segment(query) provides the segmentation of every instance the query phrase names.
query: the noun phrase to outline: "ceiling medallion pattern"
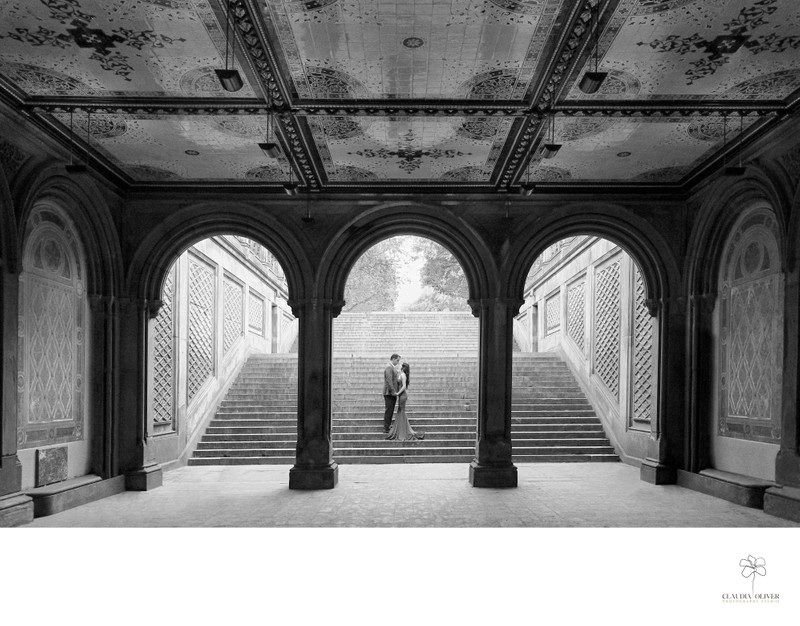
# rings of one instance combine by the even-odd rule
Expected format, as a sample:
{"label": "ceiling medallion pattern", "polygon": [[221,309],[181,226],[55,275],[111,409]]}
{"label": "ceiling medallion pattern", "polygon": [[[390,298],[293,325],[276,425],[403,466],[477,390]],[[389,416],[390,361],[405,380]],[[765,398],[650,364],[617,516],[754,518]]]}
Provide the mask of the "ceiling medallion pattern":
{"label": "ceiling medallion pattern", "polygon": [[335,179],[338,180],[354,182],[369,182],[378,181],[379,179],[378,175],[370,170],[360,167],[349,165],[339,167],[335,173]]}
{"label": "ceiling medallion pattern", "polygon": [[122,27],[112,29],[109,33],[99,28],[89,28],[89,24],[94,20],[96,16],[82,11],[78,0],[40,0],[48,9],[51,17],[63,26],[70,25],[62,33],[40,25],[35,31],[27,27],[19,27],[0,36],[0,39],[9,38],[37,47],[47,46],[65,49],[75,46],[93,51],[89,58],[98,62],[103,70],[110,71],[127,81],[131,80],[130,75],[134,70],[127,56],[120,51],[117,46],[127,46],[141,52],[146,46],[148,50],[155,48],[160,48],[180,42],[186,42],[182,37],[174,39],[166,35],[156,33],[152,30],[135,31]]}
{"label": "ceiling medallion pattern", "polygon": [[472,153],[464,153],[457,149],[419,148],[419,137],[415,136],[414,129],[407,131],[400,139],[399,148],[392,150],[384,148],[375,149],[369,148],[346,153],[349,156],[356,155],[360,157],[386,159],[394,161],[399,169],[407,173],[413,172],[419,169],[424,159],[436,160],[441,159],[451,159],[464,156],[472,156]]}
{"label": "ceiling medallion pattern", "polygon": [[446,171],[439,179],[443,181],[454,182],[485,182],[485,175],[482,169],[474,166],[468,166]]}
{"label": "ceiling medallion pattern", "polygon": [[662,40],[657,39],[650,42],[639,42],[639,46],[648,46],[660,52],[673,52],[682,56],[700,53],[703,57],[689,63],[692,67],[685,72],[687,85],[715,73],[719,67],[730,62],[732,56],[742,47],[754,54],[769,52],[777,53],[800,47],[800,36],[791,36],[781,37],[773,32],[762,36],[755,36],[755,31],[770,24],[768,16],[777,10],[777,0],[759,0],[748,7],[742,8],[736,18],[724,24],[724,32],[709,40],[697,33],[690,36],[671,35]]}
{"label": "ceiling medallion pattern", "polygon": [[517,79],[507,97],[520,100],[524,98],[545,51],[551,42],[566,0],[545,0],[501,3],[519,10],[524,7],[525,20],[509,20],[510,11],[486,0],[431,0],[425,3],[372,3],[361,0],[342,0],[320,11],[306,12],[304,20],[297,15],[299,4],[286,0],[266,0],[263,16],[274,32],[297,95],[304,99],[328,97],[312,77],[314,68],[323,66],[356,79],[367,88],[365,92],[338,97],[411,98],[460,98],[459,88],[473,77],[493,71],[509,71]]}
{"label": "ceiling medallion pattern", "polygon": [[14,84],[27,93],[36,95],[83,96],[92,94],[95,90],[77,79],[57,71],[27,64],[0,61],[0,71]]}
{"label": "ceiling medallion pattern", "polygon": [[446,172],[468,167],[473,168],[473,178],[488,183],[492,172],[501,153],[513,121],[509,119],[486,119],[487,126],[478,133],[473,125],[471,136],[466,136],[465,127],[467,123],[480,122],[463,117],[423,118],[401,116],[391,117],[365,117],[309,116],[308,123],[316,143],[317,151],[330,181],[347,182],[352,174],[360,169],[372,172],[378,180],[432,181],[439,180]]}

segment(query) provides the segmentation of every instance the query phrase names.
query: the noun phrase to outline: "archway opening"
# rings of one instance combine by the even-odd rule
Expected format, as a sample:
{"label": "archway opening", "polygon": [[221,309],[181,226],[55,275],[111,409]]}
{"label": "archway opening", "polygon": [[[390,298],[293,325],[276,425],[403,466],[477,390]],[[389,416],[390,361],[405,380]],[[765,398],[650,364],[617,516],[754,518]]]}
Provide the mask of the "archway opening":
{"label": "archway opening", "polygon": [[646,279],[636,261],[615,242],[588,234],[565,238],[549,246],[533,263],[525,283],[525,301],[514,321],[514,340],[512,422],[513,461],[517,462],[631,461],[645,458],[648,440],[656,419],[658,384],[658,323],[648,309]]}
{"label": "archway opening", "polygon": [[191,465],[244,465],[294,462],[296,439],[297,385],[297,358],[292,351],[298,325],[287,303],[289,295],[285,274],[275,256],[259,243],[239,235],[219,234],[194,243],[173,261],[162,282],[161,307],[149,326],[148,391],[148,432],[154,456],[159,463],[185,462]]}
{"label": "archway opening", "polygon": [[[352,267],[345,285],[345,304],[333,327],[332,428],[334,459],[340,463],[470,462],[474,458],[477,422],[477,365],[479,326],[469,307],[467,279],[458,261],[445,247],[427,238],[405,235],[385,239],[365,251]],[[392,392],[403,377],[392,378],[390,357],[399,354],[398,367],[407,364],[406,391],[395,397]]]}

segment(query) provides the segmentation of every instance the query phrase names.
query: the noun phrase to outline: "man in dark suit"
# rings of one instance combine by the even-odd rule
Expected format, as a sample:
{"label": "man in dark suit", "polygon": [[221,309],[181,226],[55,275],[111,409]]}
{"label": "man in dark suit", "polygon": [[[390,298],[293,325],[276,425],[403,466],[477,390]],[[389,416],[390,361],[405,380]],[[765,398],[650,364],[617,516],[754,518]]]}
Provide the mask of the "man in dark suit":
{"label": "man in dark suit", "polygon": [[384,371],[384,386],[383,393],[385,401],[384,428],[385,433],[389,432],[397,399],[397,394],[399,379],[396,367],[400,360],[400,355],[396,354],[392,354],[389,362]]}

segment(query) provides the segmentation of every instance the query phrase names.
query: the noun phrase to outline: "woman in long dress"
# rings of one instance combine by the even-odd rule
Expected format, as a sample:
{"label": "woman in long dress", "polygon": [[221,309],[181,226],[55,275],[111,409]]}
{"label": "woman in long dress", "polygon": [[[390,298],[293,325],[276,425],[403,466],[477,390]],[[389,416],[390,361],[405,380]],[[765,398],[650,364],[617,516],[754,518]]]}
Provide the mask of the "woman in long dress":
{"label": "woman in long dress", "polygon": [[410,380],[410,366],[404,362],[400,368],[399,377],[400,386],[398,391],[397,404],[397,412],[395,420],[386,439],[390,440],[409,441],[422,440],[424,437],[424,433],[418,433],[411,427],[406,414],[407,390]]}

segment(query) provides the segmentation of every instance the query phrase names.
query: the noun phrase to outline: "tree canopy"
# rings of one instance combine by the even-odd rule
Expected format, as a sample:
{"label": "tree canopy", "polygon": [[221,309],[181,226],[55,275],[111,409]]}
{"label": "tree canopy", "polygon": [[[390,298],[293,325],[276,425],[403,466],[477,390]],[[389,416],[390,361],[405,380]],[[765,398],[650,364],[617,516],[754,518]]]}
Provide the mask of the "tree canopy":
{"label": "tree canopy", "polygon": [[423,288],[422,296],[408,308],[413,311],[454,311],[469,310],[468,300],[468,287],[464,273],[456,258],[446,249],[440,245],[430,240],[420,238],[415,241],[415,253],[424,259],[420,275],[420,281]]}
{"label": "tree canopy", "polygon": [[408,236],[392,238],[379,243],[366,251],[353,267],[346,283],[344,312],[395,311],[400,288],[410,279],[412,285],[416,284],[416,272],[419,267],[419,283],[421,290],[419,297],[403,308],[409,311],[457,311],[470,310],[467,303],[468,289],[462,268],[450,252],[440,245],[428,239]]}
{"label": "tree canopy", "polygon": [[393,310],[398,294],[398,280],[394,250],[390,239],[377,244],[366,251],[355,263],[348,277],[345,289],[345,305],[342,311],[349,312],[365,312]]}

